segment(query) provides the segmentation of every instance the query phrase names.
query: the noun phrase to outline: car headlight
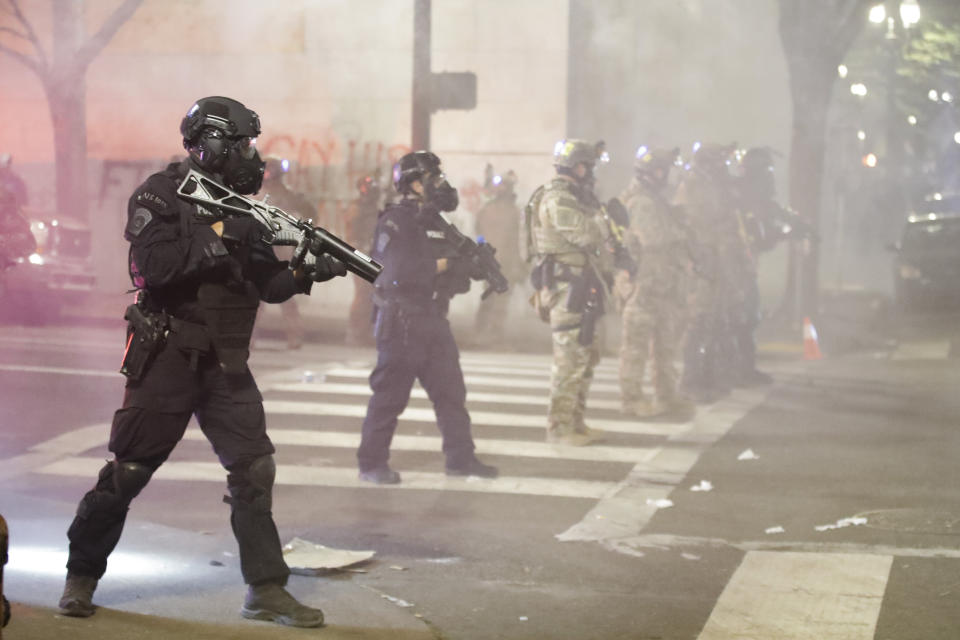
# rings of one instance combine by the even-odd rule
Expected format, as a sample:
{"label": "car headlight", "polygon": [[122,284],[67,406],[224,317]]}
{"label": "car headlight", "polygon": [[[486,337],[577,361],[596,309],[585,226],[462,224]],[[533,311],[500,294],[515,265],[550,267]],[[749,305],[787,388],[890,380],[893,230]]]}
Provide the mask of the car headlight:
{"label": "car headlight", "polygon": [[923,274],[919,269],[911,265],[903,264],[899,266],[899,275],[902,280],[913,280],[920,279]]}
{"label": "car headlight", "polygon": [[32,253],[28,258],[29,263],[36,265],[43,265],[45,261],[43,256],[37,253]]}

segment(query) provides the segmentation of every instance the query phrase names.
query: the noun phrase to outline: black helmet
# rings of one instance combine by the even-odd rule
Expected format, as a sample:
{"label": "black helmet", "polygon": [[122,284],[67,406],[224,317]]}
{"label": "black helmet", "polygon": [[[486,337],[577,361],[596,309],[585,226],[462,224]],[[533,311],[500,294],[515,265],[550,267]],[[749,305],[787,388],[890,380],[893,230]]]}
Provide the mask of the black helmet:
{"label": "black helmet", "polygon": [[440,158],[430,151],[415,151],[402,156],[394,166],[393,173],[393,180],[396,190],[401,193],[409,192],[409,185],[413,182],[418,180],[422,181],[424,176],[430,174],[440,174]]}
{"label": "black helmet", "polygon": [[261,134],[260,121],[258,115],[238,101],[229,98],[218,96],[214,96],[201,99],[194,103],[182,120],[180,126],[180,132],[184,139],[185,147],[188,142],[193,142],[204,127],[213,127],[222,131],[226,137],[244,137],[255,138]]}
{"label": "black helmet", "polygon": [[255,142],[261,131],[258,115],[238,101],[225,97],[215,96],[198,100],[189,110],[181,122],[180,127],[184,148],[188,150],[191,158],[201,169],[212,172],[222,173],[225,185],[244,195],[256,193],[262,184],[264,165],[255,147]]}
{"label": "black helmet", "polygon": [[746,174],[772,171],[774,166],[774,151],[769,147],[754,147],[745,152],[741,160],[741,166]]}

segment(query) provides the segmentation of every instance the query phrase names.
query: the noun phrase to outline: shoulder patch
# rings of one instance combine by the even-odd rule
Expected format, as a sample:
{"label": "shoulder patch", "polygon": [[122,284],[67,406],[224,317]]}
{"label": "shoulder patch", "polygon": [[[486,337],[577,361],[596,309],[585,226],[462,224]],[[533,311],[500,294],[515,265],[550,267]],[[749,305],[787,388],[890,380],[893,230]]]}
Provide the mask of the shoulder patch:
{"label": "shoulder patch", "polygon": [[147,208],[141,207],[137,207],[129,221],[127,227],[127,232],[133,236],[139,236],[143,229],[150,223],[153,218],[152,213]]}
{"label": "shoulder patch", "polygon": [[165,210],[169,207],[169,203],[161,196],[151,191],[141,191],[136,198],[137,202],[142,204],[149,205],[153,208],[161,210]]}

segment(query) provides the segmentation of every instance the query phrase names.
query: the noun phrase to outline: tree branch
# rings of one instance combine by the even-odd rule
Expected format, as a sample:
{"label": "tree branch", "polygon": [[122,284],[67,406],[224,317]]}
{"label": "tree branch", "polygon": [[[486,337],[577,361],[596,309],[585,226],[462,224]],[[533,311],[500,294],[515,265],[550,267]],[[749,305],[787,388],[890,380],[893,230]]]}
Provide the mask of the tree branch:
{"label": "tree branch", "polygon": [[75,65],[80,69],[87,67],[109,42],[120,28],[135,12],[144,0],[124,0],[104,22],[96,34],[90,37],[80,48],[75,58]]}
{"label": "tree branch", "polygon": [[[42,77],[48,68],[46,55],[41,45],[31,24],[25,17],[19,5],[18,0],[7,0],[13,13],[17,20],[23,27],[26,32],[27,39],[31,42],[37,53],[38,60],[35,61],[25,56],[21,56],[25,64],[24,60],[28,60],[39,66],[39,69],[34,69]],[[27,65],[33,68],[30,64]]]}
{"label": "tree branch", "polygon": [[38,61],[12,49],[0,43],[0,53],[7,54],[20,62],[36,73],[42,80],[45,76],[44,69]]}
{"label": "tree branch", "polygon": [[16,37],[23,39],[28,39],[26,35],[10,27],[0,26],[0,33],[8,33]]}

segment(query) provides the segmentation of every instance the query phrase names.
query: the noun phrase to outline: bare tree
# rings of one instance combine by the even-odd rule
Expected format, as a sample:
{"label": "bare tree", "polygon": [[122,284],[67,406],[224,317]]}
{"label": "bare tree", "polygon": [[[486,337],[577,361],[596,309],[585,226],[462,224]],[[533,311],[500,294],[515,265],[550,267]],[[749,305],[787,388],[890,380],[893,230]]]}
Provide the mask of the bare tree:
{"label": "bare tree", "polygon": [[[780,0],[780,37],[788,66],[793,112],[790,158],[790,203],[816,230],[819,226],[821,195],[829,106],[838,66],[867,20],[867,10],[877,0]],[[799,278],[800,310],[805,315],[815,315],[819,302],[819,253],[816,244],[812,244],[809,251],[800,256],[795,248],[791,248],[787,290],[784,299],[784,311],[791,320],[796,316],[797,274]]]}
{"label": "bare tree", "polygon": [[85,38],[84,27],[83,0],[51,0],[53,48],[51,57],[43,48],[33,26],[22,10],[20,0],[0,0],[0,11],[7,16],[0,25],[0,52],[18,61],[37,74],[45,91],[54,132],[56,204],[58,213],[72,215],[82,220],[87,220],[87,186],[86,93],[85,74],[90,64],[144,0],[124,0],[103,23],[95,34]]}

